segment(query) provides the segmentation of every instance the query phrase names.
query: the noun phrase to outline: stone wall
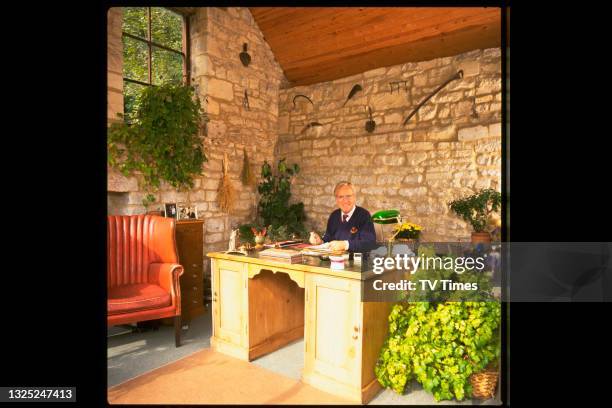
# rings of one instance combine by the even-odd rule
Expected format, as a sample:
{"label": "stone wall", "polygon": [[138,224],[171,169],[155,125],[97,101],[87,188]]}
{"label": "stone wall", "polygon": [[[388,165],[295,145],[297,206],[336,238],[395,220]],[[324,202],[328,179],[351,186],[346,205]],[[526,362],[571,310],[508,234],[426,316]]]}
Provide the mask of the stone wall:
{"label": "stone wall", "polygon": [[[256,186],[243,186],[240,179],[243,163],[243,148],[247,152],[253,173],[259,178],[260,169],[265,159],[270,160],[274,155],[274,148],[277,139],[279,86],[284,77],[282,70],[248,9],[232,7],[225,9],[210,7],[200,9],[191,20],[192,70],[192,82],[198,89],[203,107],[210,119],[204,143],[206,154],[209,160],[204,166],[204,176],[196,189],[188,193],[190,202],[197,204],[205,219],[205,240],[206,250],[226,249],[231,227],[254,220],[256,213]],[[222,161],[224,153],[228,154],[230,164],[229,172],[237,197],[235,210],[230,216],[219,210],[217,203],[217,191],[222,173]],[[247,43],[252,62],[245,68],[239,58],[243,43]],[[247,90],[249,110],[244,107],[244,95]],[[162,197],[166,201],[175,201],[171,194],[167,194]]]}
{"label": "stone wall", "polygon": [[[277,138],[278,102],[280,82],[286,80],[280,67],[248,9],[231,7],[224,9],[213,7],[203,7],[190,17],[191,81],[210,120],[201,133],[208,162],[204,164],[201,177],[195,178],[195,187],[189,191],[177,191],[164,182],[149,210],[162,209],[165,202],[183,202],[198,206],[199,217],[204,219],[204,253],[227,248],[231,227],[254,220],[256,208],[256,186],[243,186],[240,179],[243,161],[243,148],[247,151],[253,172],[259,181],[260,168],[265,159],[272,159]],[[146,212],[142,200],[146,194],[141,188],[141,176],[125,177],[112,169],[108,169],[108,214],[141,214]],[[109,86],[109,118],[123,109],[122,80],[121,8],[113,8],[109,14],[108,64]],[[229,158],[229,174],[236,193],[235,211],[228,215],[217,207],[217,191],[222,173],[222,160],[225,152]],[[239,58],[243,43],[247,43],[251,61],[249,67],[244,67]],[[243,106],[245,88],[248,94],[249,110]]]}
{"label": "stone wall", "polygon": [[[298,163],[302,169],[292,188],[293,200],[304,202],[310,228],[323,232],[328,215],[336,207],[332,191],[336,182],[346,179],[357,185],[357,203],[373,212],[383,209],[398,208],[406,219],[424,226],[423,238],[427,240],[469,240],[470,226],[448,211],[447,202],[472,193],[481,188],[501,189],[501,49],[472,50],[456,56],[377,69],[334,81],[280,90],[279,135],[280,157],[286,157],[289,164]],[[402,126],[404,120],[416,105],[461,68],[464,72],[463,78],[453,81],[425,104],[406,126]],[[368,104],[372,109],[376,129],[372,134],[365,132]],[[354,84],[359,84],[364,88],[343,106]],[[297,98],[295,108],[292,100],[296,94],[304,94],[312,99],[314,106],[303,98]],[[314,120],[324,125],[305,130],[305,125]],[[392,91],[389,82],[406,81],[395,86]]]}

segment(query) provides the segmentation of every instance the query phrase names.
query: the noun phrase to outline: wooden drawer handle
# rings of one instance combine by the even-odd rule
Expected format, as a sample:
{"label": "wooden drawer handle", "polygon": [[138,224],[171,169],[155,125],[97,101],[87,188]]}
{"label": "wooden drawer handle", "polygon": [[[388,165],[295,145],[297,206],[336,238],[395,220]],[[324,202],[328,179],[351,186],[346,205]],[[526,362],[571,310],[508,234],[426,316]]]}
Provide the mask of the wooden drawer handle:
{"label": "wooden drawer handle", "polygon": [[196,287],[195,285],[193,288],[194,291],[197,291],[198,289],[197,285]]}
{"label": "wooden drawer handle", "polygon": [[197,278],[197,274],[193,274],[192,276],[193,278]]}
{"label": "wooden drawer handle", "polygon": [[198,264],[192,264],[192,268],[193,266],[194,268],[198,266]]}

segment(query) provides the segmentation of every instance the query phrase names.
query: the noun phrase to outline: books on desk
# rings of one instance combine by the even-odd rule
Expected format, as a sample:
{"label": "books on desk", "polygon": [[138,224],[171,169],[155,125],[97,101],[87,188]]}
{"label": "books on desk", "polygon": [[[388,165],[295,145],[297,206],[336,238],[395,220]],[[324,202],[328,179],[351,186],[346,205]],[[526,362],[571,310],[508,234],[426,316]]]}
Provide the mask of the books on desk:
{"label": "books on desk", "polygon": [[302,255],[299,251],[288,249],[269,248],[259,252],[259,257],[265,259],[274,260],[280,262],[293,264],[294,263],[302,263]]}

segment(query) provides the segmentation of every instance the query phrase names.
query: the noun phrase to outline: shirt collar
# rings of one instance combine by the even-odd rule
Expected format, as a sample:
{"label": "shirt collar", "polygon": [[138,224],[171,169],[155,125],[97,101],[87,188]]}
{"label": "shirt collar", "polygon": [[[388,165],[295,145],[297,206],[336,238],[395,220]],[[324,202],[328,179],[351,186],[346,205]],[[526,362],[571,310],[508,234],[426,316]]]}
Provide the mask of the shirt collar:
{"label": "shirt collar", "polygon": [[[348,216],[346,220],[348,222],[352,216],[356,208],[356,205],[354,205],[350,212],[349,210]],[[344,213],[340,209],[341,220]]]}

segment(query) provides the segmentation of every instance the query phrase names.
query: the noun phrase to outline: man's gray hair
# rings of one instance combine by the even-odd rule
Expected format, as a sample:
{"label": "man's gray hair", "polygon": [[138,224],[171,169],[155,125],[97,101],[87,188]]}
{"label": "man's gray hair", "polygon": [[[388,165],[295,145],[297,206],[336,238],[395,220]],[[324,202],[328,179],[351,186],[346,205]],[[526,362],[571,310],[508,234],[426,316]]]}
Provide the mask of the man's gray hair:
{"label": "man's gray hair", "polygon": [[352,184],[353,183],[351,183],[347,181],[342,181],[338,183],[337,183],[334,189],[334,196],[338,195],[337,194],[337,191],[342,187],[346,186],[350,187],[353,193],[354,194],[355,194],[355,190]]}

